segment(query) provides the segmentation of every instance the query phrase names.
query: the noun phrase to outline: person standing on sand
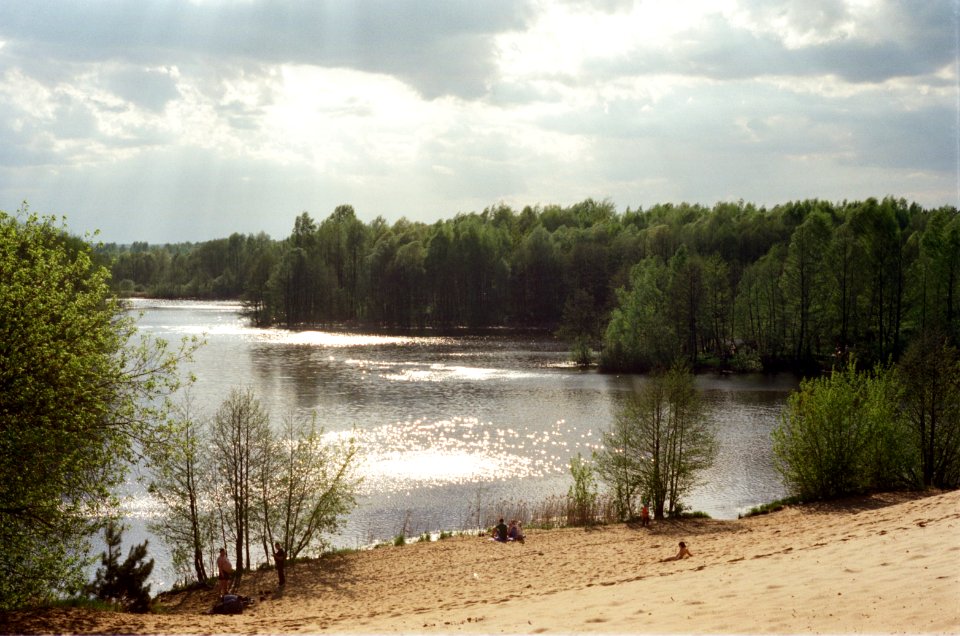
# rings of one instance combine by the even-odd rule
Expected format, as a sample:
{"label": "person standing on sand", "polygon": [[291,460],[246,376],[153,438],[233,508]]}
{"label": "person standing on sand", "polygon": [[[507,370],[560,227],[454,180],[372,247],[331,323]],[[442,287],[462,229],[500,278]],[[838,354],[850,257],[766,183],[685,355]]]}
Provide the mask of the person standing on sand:
{"label": "person standing on sand", "polygon": [[286,554],[279,542],[275,542],[275,550],[273,554],[275,561],[279,584],[280,588],[285,585],[285,564]]}
{"label": "person standing on sand", "polygon": [[219,592],[221,596],[229,592],[231,576],[233,572],[232,564],[229,559],[225,548],[221,548],[219,554],[217,561],[219,588]]}
{"label": "person standing on sand", "polygon": [[649,524],[650,519],[649,512],[649,508],[646,502],[644,502],[641,512],[641,525],[646,528]]}

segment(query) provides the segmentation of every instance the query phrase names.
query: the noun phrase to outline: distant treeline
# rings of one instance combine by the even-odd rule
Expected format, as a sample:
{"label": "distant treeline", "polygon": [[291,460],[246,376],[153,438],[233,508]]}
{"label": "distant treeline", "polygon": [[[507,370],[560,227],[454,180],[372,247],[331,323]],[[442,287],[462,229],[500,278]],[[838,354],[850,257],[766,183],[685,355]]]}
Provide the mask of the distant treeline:
{"label": "distant treeline", "polygon": [[167,298],[242,299],[256,325],[293,328],[341,326],[388,329],[521,328],[546,329],[570,340],[586,359],[590,350],[599,350],[601,366],[611,370],[647,370],[684,356],[697,366],[708,364],[737,369],[816,368],[853,353],[862,364],[898,359],[908,342],[920,332],[935,332],[956,344],[960,309],[960,223],[955,207],[928,209],[895,197],[852,202],[798,201],[766,208],[742,202],[713,205],[668,204],[618,213],[611,202],[588,200],[569,206],[526,207],[518,212],[504,205],[428,224],[401,219],[390,226],[382,217],[363,224],[349,205],[339,206],[319,224],[305,212],[296,218],[291,235],[278,241],[262,234],[172,245],[105,245],[100,250],[110,258],[116,292]]}

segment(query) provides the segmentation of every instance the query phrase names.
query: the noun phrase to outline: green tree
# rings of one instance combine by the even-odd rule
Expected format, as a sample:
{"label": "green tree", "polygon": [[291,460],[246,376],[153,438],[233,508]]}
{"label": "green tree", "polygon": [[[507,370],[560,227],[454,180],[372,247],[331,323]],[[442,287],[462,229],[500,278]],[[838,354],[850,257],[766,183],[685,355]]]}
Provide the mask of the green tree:
{"label": "green tree", "polygon": [[744,346],[756,351],[766,366],[773,366],[785,353],[786,330],[784,293],[779,283],[784,259],[785,248],[781,243],[772,247],[769,252],[746,268],[740,280],[736,301],[737,329]]}
{"label": "green tree", "polygon": [[560,261],[550,236],[544,228],[538,226],[528,234],[515,251],[511,274],[513,290],[513,303],[517,319],[520,323],[543,325],[550,325],[557,320],[556,310],[561,296],[561,268]]}
{"label": "green tree", "polygon": [[137,333],[135,321],[109,291],[109,271],[95,264],[87,242],[69,237],[64,227],[52,218],[41,219],[23,209],[17,218],[0,212],[0,458],[0,568],[0,608],[5,609],[48,599],[58,594],[79,592],[83,585],[83,568],[88,562],[88,539],[116,509],[115,487],[122,483],[140,445],[165,432],[165,397],[179,386],[178,360],[189,355],[192,345],[184,343],[177,351]]}
{"label": "green tree", "polygon": [[868,199],[851,209],[850,222],[859,236],[864,258],[863,267],[869,274],[866,292],[867,322],[867,332],[859,337],[875,362],[886,363],[890,357],[897,358],[901,348],[900,333],[903,310],[904,276],[905,272],[903,247],[905,240],[902,224],[903,203],[888,198],[879,203],[874,199]]}
{"label": "green tree", "polygon": [[679,353],[674,323],[665,319],[669,273],[667,268],[658,258],[646,258],[632,269],[629,289],[618,289],[619,303],[612,313],[604,335],[604,346],[601,356],[601,365],[606,370],[644,371],[668,365]]}
{"label": "green tree", "polygon": [[210,439],[207,426],[192,415],[189,401],[178,407],[175,416],[175,426],[170,436],[161,442],[149,445],[146,450],[150,473],[148,484],[149,493],[163,506],[165,514],[151,524],[151,530],[171,548],[174,567],[186,577],[190,569],[197,582],[206,582],[208,577],[204,555],[214,553],[215,538],[215,519],[209,505],[216,483],[213,458],[210,452]]}
{"label": "green tree", "polygon": [[240,390],[235,388],[221,405],[214,418],[212,433],[215,452],[214,459],[219,479],[227,495],[227,501],[230,508],[225,515],[221,531],[225,542],[232,538],[235,550],[235,567],[238,572],[251,566],[250,548],[251,542],[256,536],[253,524],[257,520],[256,479],[270,442],[269,418],[251,389]]}
{"label": "green tree", "polygon": [[910,472],[909,464],[911,453],[904,442],[910,438],[900,411],[900,388],[890,372],[878,367],[872,372],[860,372],[852,359],[845,368],[833,370],[829,376],[803,380],[798,391],[791,394],[778,426],[773,433],[775,464],[792,494],[805,499],[832,498],[900,484]]}
{"label": "green tree", "polygon": [[682,245],[669,261],[670,280],[668,290],[665,296],[666,303],[665,310],[667,315],[674,326],[673,331],[677,337],[677,347],[692,365],[696,363],[699,351],[699,324],[705,293],[701,259],[695,254],[688,254],[686,246]]}
{"label": "green tree", "polygon": [[595,507],[598,495],[593,471],[589,463],[583,460],[582,456],[578,453],[577,457],[571,459],[569,467],[573,482],[568,491],[568,499],[570,503],[567,525],[581,526],[588,525],[595,521]]}
{"label": "green tree", "polygon": [[814,212],[807,215],[804,221],[796,227],[790,241],[781,278],[789,319],[789,332],[792,342],[792,355],[795,361],[801,364],[810,363],[819,352],[816,341],[821,334],[819,327],[823,307],[825,283],[824,256],[829,242],[830,230],[830,220],[823,212]]}
{"label": "green tree", "polygon": [[279,540],[290,559],[305,553],[320,554],[329,546],[325,535],[335,532],[354,505],[361,481],[356,472],[359,449],[353,437],[337,437],[333,440],[325,439],[323,428],[317,428],[315,413],[308,421],[291,417],[285,420],[280,434],[273,444],[272,474],[270,484],[267,545]]}
{"label": "green tree", "polygon": [[922,485],[943,488],[954,488],[960,485],[960,355],[955,347],[948,344],[945,337],[940,332],[932,331],[920,335],[911,343],[897,367],[898,375],[904,389],[903,394],[904,413],[912,431],[913,447],[917,449],[919,473],[918,480]]}
{"label": "green tree", "polygon": [[88,592],[99,599],[113,603],[129,611],[140,613],[148,612],[150,605],[150,584],[145,584],[154,567],[154,559],[144,562],[147,554],[148,541],[130,547],[127,558],[121,563],[119,560],[122,541],[123,527],[110,522],[105,529],[105,541],[107,550],[101,554],[102,567],[98,569],[95,579],[88,588]]}
{"label": "green tree", "polygon": [[611,429],[603,434],[604,447],[597,455],[598,473],[613,490],[620,510],[629,513],[634,509],[633,499],[637,494],[653,503],[654,518],[678,514],[683,509],[683,499],[697,482],[702,472],[712,464],[716,454],[715,435],[704,417],[703,408],[694,384],[694,376],[683,362],[677,362],[666,372],[653,373],[634,396],[630,397],[619,411]]}

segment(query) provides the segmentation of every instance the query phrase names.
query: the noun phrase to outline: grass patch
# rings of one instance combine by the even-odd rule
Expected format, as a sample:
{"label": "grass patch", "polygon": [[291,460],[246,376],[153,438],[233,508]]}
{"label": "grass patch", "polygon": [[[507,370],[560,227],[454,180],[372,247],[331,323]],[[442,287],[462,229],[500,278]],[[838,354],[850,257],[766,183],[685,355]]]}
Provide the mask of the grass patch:
{"label": "grass patch", "polygon": [[43,607],[56,608],[80,608],[100,611],[123,612],[122,608],[117,605],[97,598],[81,597],[69,597],[71,598],[55,599]]}
{"label": "grass patch", "polygon": [[761,515],[779,511],[789,505],[796,505],[803,502],[797,497],[788,497],[754,507],[738,517],[743,518]]}

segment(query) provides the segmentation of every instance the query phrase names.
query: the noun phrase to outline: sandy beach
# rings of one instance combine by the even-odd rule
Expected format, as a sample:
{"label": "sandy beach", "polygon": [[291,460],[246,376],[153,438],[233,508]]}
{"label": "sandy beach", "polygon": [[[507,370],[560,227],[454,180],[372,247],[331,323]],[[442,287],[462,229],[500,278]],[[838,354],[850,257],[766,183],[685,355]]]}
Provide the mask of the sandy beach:
{"label": "sandy beach", "polygon": [[[462,536],[431,543],[416,543],[330,557],[289,567],[286,590],[278,593],[274,571],[244,575],[239,592],[256,600],[241,616],[206,615],[216,597],[213,590],[164,596],[165,613],[142,615],[64,609],[13,613],[0,617],[3,633],[736,633],[960,633],[960,491],[934,494],[885,494],[833,503],[790,507],[773,514],[732,521],[692,520],[653,523],[649,528],[623,524],[600,527],[528,532],[525,544],[498,544],[482,538]],[[682,539],[694,555],[681,561],[661,561],[675,553]]]}

